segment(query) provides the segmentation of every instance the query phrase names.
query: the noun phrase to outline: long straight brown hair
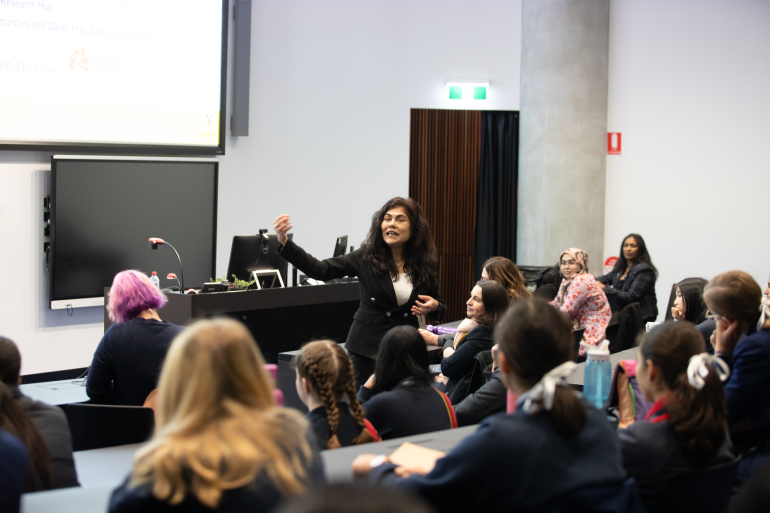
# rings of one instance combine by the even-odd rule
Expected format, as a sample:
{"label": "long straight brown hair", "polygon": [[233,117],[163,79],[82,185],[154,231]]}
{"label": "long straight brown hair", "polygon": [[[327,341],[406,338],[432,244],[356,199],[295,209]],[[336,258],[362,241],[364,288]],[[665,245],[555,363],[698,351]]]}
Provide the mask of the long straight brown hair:
{"label": "long straight brown hair", "polygon": [[29,459],[26,492],[36,491],[36,477],[40,476],[44,489],[50,489],[52,485],[51,468],[51,456],[42,436],[24,409],[15,401],[9,389],[4,383],[0,382],[0,428],[17,437],[23,442],[29,452]]}

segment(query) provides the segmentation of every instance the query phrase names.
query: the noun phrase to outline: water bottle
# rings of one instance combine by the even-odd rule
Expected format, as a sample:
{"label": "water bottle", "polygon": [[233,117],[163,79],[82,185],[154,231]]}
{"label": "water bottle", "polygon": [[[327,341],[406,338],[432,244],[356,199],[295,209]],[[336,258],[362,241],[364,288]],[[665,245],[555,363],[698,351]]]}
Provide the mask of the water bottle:
{"label": "water bottle", "polygon": [[581,342],[581,343],[587,350],[587,357],[584,375],[584,380],[583,395],[597,408],[601,409],[608,397],[610,392],[612,371],[610,362],[609,341],[604,340],[598,347]]}
{"label": "water bottle", "polygon": [[151,276],[150,279],[154,286],[158,289],[160,289],[159,280],[159,279],[156,272],[154,271],[153,271]]}

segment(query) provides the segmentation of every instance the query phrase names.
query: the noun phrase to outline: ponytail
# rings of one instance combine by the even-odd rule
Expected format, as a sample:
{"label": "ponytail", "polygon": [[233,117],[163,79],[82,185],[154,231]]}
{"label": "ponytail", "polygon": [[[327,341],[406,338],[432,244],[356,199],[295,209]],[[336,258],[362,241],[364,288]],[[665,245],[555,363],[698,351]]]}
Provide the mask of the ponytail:
{"label": "ponytail", "polygon": [[[531,415],[547,415],[555,432],[565,438],[575,437],[586,425],[587,419],[585,409],[581,400],[567,384],[565,378],[574,368],[573,358],[574,348],[571,323],[565,315],[541,299],[536,298],[531,300],[520,300],[514,303],[495,331],[495,341],[504,355],[512,374],[521,382],[531,386],[529,399],[523,409]],[[554,384],[553,395],[546,391]],[[547,380],[552,381],[546,387]]]}
{"label": "ponytail", "polygon": [[723,362],[712,361],[715,357],[704,355],[705,345],[702,337],[692,324],[669,321],[654,328],[644,336],[639,350],[644,361],[650,360],[660,369],[663,380],[671,393],[665,404],[677,439],[686,457],[696,464],[704,465],[717,456],[726,438],[726,413],[723,387],[720,379],[726,379],[729,370]]}

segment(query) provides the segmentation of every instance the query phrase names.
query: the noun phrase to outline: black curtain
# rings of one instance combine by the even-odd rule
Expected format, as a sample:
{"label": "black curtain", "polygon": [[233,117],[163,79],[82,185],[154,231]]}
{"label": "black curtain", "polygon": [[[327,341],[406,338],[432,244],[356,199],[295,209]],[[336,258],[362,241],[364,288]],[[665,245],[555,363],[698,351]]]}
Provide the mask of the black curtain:
{"label": "black curtain", "polygon": [[518,154],[519,128],[519,113],[510,111],[483,111],[481,125],[481,154],[477,193],[477,210],[474,264],[474,276],[479,280],[484,262],[492,256],[502,256],[516,261],[517,220]]}

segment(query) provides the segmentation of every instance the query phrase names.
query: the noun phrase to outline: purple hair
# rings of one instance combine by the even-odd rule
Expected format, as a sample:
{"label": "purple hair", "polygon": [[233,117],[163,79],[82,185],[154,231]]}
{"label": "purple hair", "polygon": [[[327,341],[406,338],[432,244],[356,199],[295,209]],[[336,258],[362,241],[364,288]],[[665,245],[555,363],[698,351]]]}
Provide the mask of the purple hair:
{"label": "purple hair", "polygon": [[114,322],[120,323],[129,321],[133,319],[145,310],[162,308],[167,301],[166,297],[156,288],[145,274],[134,270],[128,270],[118,273],[114,279],[110,291],[107,307],[109,318]]}

